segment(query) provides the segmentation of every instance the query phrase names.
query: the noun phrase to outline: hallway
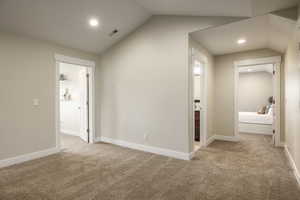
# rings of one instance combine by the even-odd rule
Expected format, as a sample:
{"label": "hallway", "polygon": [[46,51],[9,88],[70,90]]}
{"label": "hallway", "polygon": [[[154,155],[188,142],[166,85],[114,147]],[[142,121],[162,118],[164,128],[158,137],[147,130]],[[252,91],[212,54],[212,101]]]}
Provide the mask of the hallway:
{"label": "hallway", "polygon": [[145,199],[150,200],[195,200],[219,199],[224,200],[294,200],[300,199],[300,191],[284,154],[283,149],[271,147],[270,142],[271,138],[268,136],[241,134],[241,142],[237,143],[215,141],[209,147],[199,150],[192,161],[179,160],[102,143],[89,145],[68,136],[64,136],[65,144],[69,145],[62,153],[11,167],[0,169],[0,200],[36,200],[45,199],[50,200],[55,199],[60,200],[88,200],[92,199],[111,200],[140,200]]}

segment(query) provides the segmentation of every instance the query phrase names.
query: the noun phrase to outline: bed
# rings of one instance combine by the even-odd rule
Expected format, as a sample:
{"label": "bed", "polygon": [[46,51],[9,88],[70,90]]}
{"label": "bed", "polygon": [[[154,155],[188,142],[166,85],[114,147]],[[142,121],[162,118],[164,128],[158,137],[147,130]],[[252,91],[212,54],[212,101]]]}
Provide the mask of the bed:
{"label": "bed", "polygon": [[273,129],[273,113],[271,109],[270,110],[267,114],[259,114],[255,112],[239,112],[239,132],[251,133],[260,134],[272,135]]}

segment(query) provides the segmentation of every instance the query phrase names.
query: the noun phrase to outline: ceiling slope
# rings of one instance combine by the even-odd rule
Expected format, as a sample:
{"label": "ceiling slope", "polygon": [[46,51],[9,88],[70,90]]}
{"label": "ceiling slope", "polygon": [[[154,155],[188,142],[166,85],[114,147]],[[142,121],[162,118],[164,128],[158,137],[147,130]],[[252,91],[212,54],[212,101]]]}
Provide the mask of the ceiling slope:
{"label": "ceiling slope", "polygon": [[[101,53],[141,25],[153,15],[174,15],[197,16],[219,16],[242,17],[250,17],[254,15],[290,7],[297,4],[298,0],[0,0],[0,31],[13,32],[39,39],[53,42],[62,45],[98,54]],[[90,17],[97,17],[100,22],[99,28],[95,29],[89,27],[87,22]],[[119,29],[119,33],[113,37],[109,37],[109,33],[115,29]]]}
{"label": "ceiling slope", "polygon": [[[208,28],[208,29],[191,33],[192,38],[196,40],[213,54],[216,55],[220,55],[238,52],[258,49],[265,48],[270,48],[280,52],[284,53],[287,47],[289,37],[294,29],[296,22],[276,15],[269,14],[267,15],[261,16],[232,23],[213,28]],[[242,38],[247,40],[246,43],[241,45],[237,44],[237,40]]]}
{"label": "ceiling slope", "polygon": [[250,17],[252,14],[252,4],[251,0],[224,0],[226,1],[218,0],[134,0],[155,15],[178,15],[201,16],[227,16],[246,17]]}
{"label": "ceiling slope", "polygon": [[272,12],[272,14],[283,17],[289,19],[294,20],[292,21],[297,21],[298,19],[298,7],[294,7],[290,8],[277,11]]}
{"label": "ceiling slope", "polygon": [[[100,53],[146,21],[151,15],[149,12],[131,0],[73,0],[21,0],[0,0],[0,30],[18,33],[36,38],[50,41],[70,47],[75,48],[94,53]],[[94,29],[88,26],[88,18],[93,17],[98,18],[100,24],[98,28]],[[120,31],[116,36],[110,38],[109,33],[116,28]]]}
{"label": "ceiling slope", "polygon": [[265,14],[274,11],[292,7],[298,5],[298,0],[134,0],[148,10],[153,14],[160,15],[183,15],[206,16],[225,16],[248,17],[252,17]]}

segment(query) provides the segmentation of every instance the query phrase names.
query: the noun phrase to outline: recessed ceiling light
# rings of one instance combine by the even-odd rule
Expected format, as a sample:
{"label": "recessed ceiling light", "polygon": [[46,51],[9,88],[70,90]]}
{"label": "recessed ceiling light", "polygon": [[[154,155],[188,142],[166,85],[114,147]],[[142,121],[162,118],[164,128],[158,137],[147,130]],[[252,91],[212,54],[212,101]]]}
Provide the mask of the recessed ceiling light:
{"label": "recessed ceiling light", "polygon": [[246,39],[241,39],[237,40],[238,45],[239,44],[243,44],[246,43]]}
{"label": "recessed ceiling light", "polygon": [[97,19],[95,18],[91,18],[89,21],[90,26],[93,27],[98,27],[99,23]]}
{"label": "recessed ceiling light", "polygon": [[253,69],[247,69],[248,73],[249,72],[253,71]]}

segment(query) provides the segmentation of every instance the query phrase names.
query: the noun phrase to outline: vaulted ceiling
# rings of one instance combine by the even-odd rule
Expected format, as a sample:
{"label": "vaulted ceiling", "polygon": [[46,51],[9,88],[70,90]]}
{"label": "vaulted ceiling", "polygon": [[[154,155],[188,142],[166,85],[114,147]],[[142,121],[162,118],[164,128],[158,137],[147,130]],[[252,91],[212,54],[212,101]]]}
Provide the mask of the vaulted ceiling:
{"label": "vaulted ceiling", "polygon": [[[83,0],[0,0],[0,30],[26,35],[31,37],[49,41],[66,46],[94,53],[100,53],[117,42],[128,34],[142,24],[153,15],[176,15],[209,16],[229,16],[250,17],[259,14],[293,6],[297,4],[298,0],[197,0]],[[100,28],[94,29],[88,26],[87,21],[90,17],[95,17],[99,19],[100,23]],[[111,38],[108,33],[117,28],[120,32]]]}
{"label": "vaulted ceiling", "polygon": [[[264,48],[268,48],[284,53],[287,47],[290,36],[295,27],[296,21],[279,16],[271,14],[260,16],[235,22],[217,27],[210,28],[203,30],[201,30],[191,33],[192,38],[199,42],[203,46],[210,52],[215,55],[220,55],[244,51]],[[247,43],[239,44],[236,42],[240,39],[245,39]]]}

